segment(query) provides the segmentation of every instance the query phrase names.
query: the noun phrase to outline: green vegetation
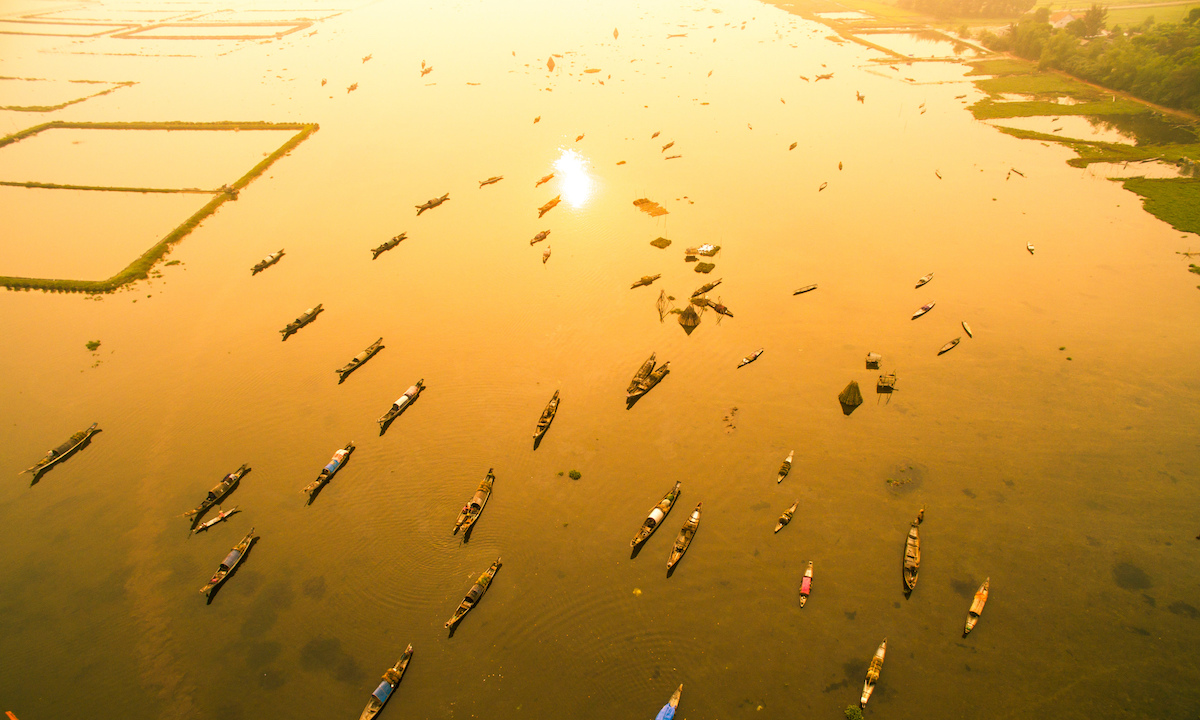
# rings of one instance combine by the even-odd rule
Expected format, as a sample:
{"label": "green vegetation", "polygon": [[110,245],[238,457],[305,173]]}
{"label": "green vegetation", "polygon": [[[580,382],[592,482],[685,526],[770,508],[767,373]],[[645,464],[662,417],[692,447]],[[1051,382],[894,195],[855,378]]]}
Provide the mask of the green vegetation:
{"label": "green vegetation", "polygon": [[90,351],[96,351],[101,344],[101,341],[97,340],[91,340],[86,343],[86,348]]}
{"label": "green vegetation", "polygon": [[969,17],[1010,17],[1022,14],[1034,6],[1034,0],[899,0],[900,7],[909,8],[941,18],[950,17],[960,18]]}
{"label": "green vegetation", "polygon": [[[89,99],[105,95],[123,87],[128,87],[137,83],[131,81],[113,82],[114,86],[98,92],[54,105],[46,106],[39,105],[33,106],[0,106],[0,110],[28,112],[52,112]],[[106,84],[107,81],[72,80],[73,83]],[[0,80],[16,80],[39,81],[35,78],[18,78],[0,77]]]}
{"label": "green vegetation", "polygon": [[844,712],[846,720],[863,720],[864,716],[861,707],[854,705],[848,705]]}
{"label": "green vegetation", "polygon": [[649,243],[655,247],[660,249],[664,249],[670,245],[672,241],[664,237],[659,237]]}
{"label": "green vegetation", "polygon": [[[0,148],[48,129],[61,128],[84,129],[151,130],[298,130],[297,134],[266,157],[232,185],[213,191],[198,191],[211,193],[215,196],[200,209],[119,273],[106,280],[94,281],[0,276],[0,285],[12,290],[26,290],[39,289],[45,291],[98,293],[111,292],[131,282],[148,278],[152,267],[168,253],[173,245],[187,235],[225,202],[236,199],[238,192],[259,176],[278,159],[292,150],[320,127],[316,124],[252,122],[229,122],[197,123],[181,122],[81,123],[54,121],[35,126],[0,139]],[[89,188],[93,190],[163,192],[163,190],[116,188]],[[195,190],[173,190],[168,192],[198,192]],[[32,186],[38,185],[24,183],[15,183]]]}
{"label": "green vegetation", "polygon": [[581,473],[578,471],[573,469],[568,473],[568,477],[573,480],[577,480],[581,479]]}
{"label": "green vegetation", "polygon": [[1200,233],[1200,178],[1151,179],[1138,177],[1121,180],[1124,187],[1142,197],[1145,210],[1166,222],[1176,229],[1183,232]]}

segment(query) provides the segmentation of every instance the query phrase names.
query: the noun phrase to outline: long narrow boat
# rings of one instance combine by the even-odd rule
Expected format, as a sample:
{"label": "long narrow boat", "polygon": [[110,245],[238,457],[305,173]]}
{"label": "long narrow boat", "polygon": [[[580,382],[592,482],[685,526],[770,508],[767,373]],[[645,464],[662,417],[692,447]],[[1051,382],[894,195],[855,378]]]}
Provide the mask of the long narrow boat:
{"label": "long narrow boat", "polygon": [[793,292],[793,295],[797,295],[806,293],[817,289],[817,284],[812,284],[799,288]]}
{"label": "long narrow boat", "polygon": [[974,596],[966,621],[963,637],[967,636],[975,626],[983,610],[988,597],[990,582],[990,576],[984,582]]}
{"label": "long narrow boat", "polygon": [[489,468],[486,476],[475,493],[461,511],[456,521],[453,534],[457,534],[460,529],[465,533],[479,518],[491,494],[495,478],[492,468]]}
{"label": "long narrow boat", "polygon": [[917,581],[920,562],[920,542],[918,530],[919,519],[914,519],[911,524],[906,542],[903,566],[903,576],[905,584],[909,592],[913,590]]}
{"label": "long narrow boat", "polygon": [[345,380],[348,376],[366,362],[384,347],[382,343],[382,337],[376,341],[361,352],[345,365],[335,371],[339,376],[339,384]]}
{"label": "long narrow boat", "polygon": [[764,348],[760,348],[749,355],[743,358],[737,367],[740,368],[757,360],[760,355],[764,352]]}
{"label": "long narrow boat", "polygon": [[220,511],[217,516],[196,526],[191,532],[194,534],[205,531],[240,511],[236,505],[234,508],[226,511]]}
{"label": "long narrow boat", "polygon": [[777,533],[785,527],[791,520],[798,507],[798,500],[785,510],[778,520],[774,532]]}
{"label": "long narrow boat", "polygon": [[543,436],[548,429],[556,414],[560,400],[559,391],[556,390],[543,412],[538,421],[533,436],[535,443]]}
{"label": "long narrow boat", "polygon": [[791,470],[794,453],[794,450],[789,452],[789,454],[782,464],[778,473],[777,484],[787,477]]}
{"label": "long narrow boat", "polygon": [[39,462],[18,474],[31,473],[36,478],[55,465],[64,460],[98,431],[98,424],[94,423],[84,430],[75,433],[66,441],[48,452]]}
{"label": "long narrow boat", "polygon": [[630,548],[635,547],[649,538],[669,513],[673,505],[680,495],[681,482],[676,482],[674,486],[650,512],[647,518],[643,523],[637,534],[631,541]]}
{"label": "long narrow boat", "polygon": [[679,561],[687,550],[698,528],[700,522],[702,503],[698,503],[685,524],[680,531],[674,544],[667,565],[668,569],[673,568]]}
{"label": "long narrow boat", "polygon": [[531,246],[546,239],[552,230],[547,229],[539,232],[529,241]]}
{"label": "long narrow boat", "polygon": [[438,207],[449,199],[449,192],[440,197],[433,198],[420,205],[416,206],[417,210],[417,216],[421,215],[424,211]]}
{"label": "long narrow boat", "polygon": [[312,322],[323,310],[323,303],[308,309],[295,320],[279,331],[283,336],[282,340],[286,341],[289,337],[300,329]]}
{"label": "long narrow boat", "polygon": [[212,591],[219,587],[243,559],[249,547],[257,538],[252,527],[244,538],[235,546],[222,562],[216,572],[205,586],[200,589],[200,594],[211,596]]}
{"label": "long narrow boat", "polygon": [[414,385],[409,387],[392,405],[388,412],[378,419],[378,423],[382,428],[401,414],[406,407],[418,397],[420,393],[425,387],[422,378]]}
{"label": "long narrow boat", "polygon": [[675,714],[680,700],[683,685],[681,684],[673,694],[667,704],[659,712],[655,720],[673,720]]}
{"label": "long narrow boat", "polygon": [[913,313],[912,318],[914,320],[930,311],[934,307],[936,303],[935,302],[931,302],[924,305],[919,308]]}
{"label": "long narrow boat", "polygon": [[931,281],[935,273],[930,273],[926,275],[919,278],[915,286],[917,288],[919,288]]}
{"label": "long narrow boat", "polygon": [[813,561],[809,561],[803,577],[800,589],[799,605],[802,609],[804,607],[811,591],[813,576]]}
{"label": "long narrow boat", "polygon": [[874,689],[879,677],[881,668],[884,661],[887,640],[885,638],[877,650],[871,661],[864,684],[860,704],[861,707],[865,707]]}
{"label": "long narrow boat", "polygon": [[953,340],[945,344],[937,353],[939,356],[949,351],[958,345],[961,341],[961,337]]}
{"label": "long narrow boat", "polygon": [[413,646],[409,644],[401,657],[393,667],[385,671],[380,684],[372,694],[365,708],[360,716],[360,720],[371,720],[380,712],[402,679],[413,653]]}
{"label": "long narrow boat", "polygon": [[650,357],[643,363],[633,377],[627,389],[627,394],[631,396],[637,394],[639,385],[649,377],[655,366],[655,353],[652,353]]}
{"label": "long narrow boat", "polygon": [[402,232],[402,233],[394,237],[371,250],[372,254],[372,260],[377,259],[379,255],[394,248],[407,238],[407,232]]}
{"label": "long narrow boat", "polygon": [[635,399],[640,397],[648,392],[660,382],[670,371],[669,366],[671,361],[667,361],[654,369],[649,376],[639,383],[636,391],[630,394],[630,400]]}
{"label": "long narrow boat", "polygon": [[961,324],[968,337],[973,338],[973,334],[972,330],[966,321],[962,321]]}
{"label": "long narrow boat", "polygon": [[691,297],[698,297],[703,295],[712,290],[722,283],[723,279],[718,279],[705,284],[704,284],[692,293]]}
{"label": "long narrow boat", "polygon": [[661,277],[661,274],[657,274],[652,276],[643,276],[631,285],[631,290],[642,286],[648,286]]}
{"label": "long narrow boat", "polygon": [[262,260],[252,267],[252,276],[257,274],[279,261],[285,253],[283,248],[278,251],[268,255]]}
{"label": "long narrow boat", "polygon": [[477,603],[489,587],[495,574],[502,565],[500,557],[481,575],[464,598],[449,621],[445,623],[445,628],[450,628],[462,619]]}
{"label": "long narrow boat", "polygon": [[315,494],[329,482],[332,478],[341,468],[349,456],[355,449],[355,444],[352,441],[343,448],[336,451],[333,456],[331,461],[320,472],[318,478],[313,481],[305,487],[302,491],[308,495],[311,501]]}
{"label": "long narrow boat", "polygon": [[225,476],[207,495],[205,499],[193,510],[184,513],[184,517],[193,517],[197,520],[212,507],[220,502],[237,486],[241,479],[250,469],[249,464],[244,464],[237,470]]}

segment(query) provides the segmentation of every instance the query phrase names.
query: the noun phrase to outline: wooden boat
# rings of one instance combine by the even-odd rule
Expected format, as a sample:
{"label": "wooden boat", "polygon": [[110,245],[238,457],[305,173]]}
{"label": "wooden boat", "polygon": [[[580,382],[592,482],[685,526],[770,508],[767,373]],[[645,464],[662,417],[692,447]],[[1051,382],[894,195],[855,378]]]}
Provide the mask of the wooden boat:
{"label": "wooden boat", "polygon": [[184,513],[184,517],[193,517],[197,520],[213,506],[217,504],[223,499],[237,486],[241,478],[251,469],[247,464],[243,464],[239,469],[225,476],[208,494],[201,504],[194,509]]}
{"label": "wooden boat", "polygon": [[886,637],[877,650],[871,661],[864,684],[860,702],[860,706],[865,708],[878,680],[881,668],[883,663],[886,650]]}
{"label": "wooden boat", "polygon": [[912,521],[906,542],[903,566],[903,576],[905,584],[909,592],[913,590],[917,581],[920,562],[920,542],[918,528],[920,520],[919,518]]}
{"label": "wooden boat", "polygon": [[865,365],[867,369],[879,369],[882,358],[882,355],[872,352],[868,352],[865,359]]}
{"label": "wooden boat", "polygon": [[1027,249],[1030,254],[1034,254],[1035,250],[1035,248],[1031,243],[1027,243]]}
{"label": "wooden boat", "polygon": [[479,187],[481,188],[488,185],[494,184],[504,179],[503,176],[493,176],[483,181],[479,181]]}
{"label": "wooden boat", "polygon": [[737,367],[739,368],[748,364],[755,361],[764,352],[764,348],[760,348],[749,355],[743,358]]}
{"label": "wooden boat", "polygon": [[413,646],[409,644],[401,657],[393,667],[385,671],[380,684],[372,694],[365,708],[360,716],[360,720],[371,720],[380,712],[402,679],[413,653]]}
{"label": "wooden boat", "polygon": [[809,561],[803,577],[800,589],[799,605],[802,609],[805,605],[812,588],[813,572],[813,562]]}
{"label": "wooden boat", "polygon": [[561,201],[561,194],[553,198],[538,209],[538,217],[540,218],[556,206]]}
{"label": "wooden boat", "polygon": [[687,550],[694,536],[700,521],[702,503],[698,503],[679,533],[675,542],[668,560],[667,566],[669,570],[674,567],[682,557]]}
{"label": "wooden boat", "polygon": [[381,427],[385,426],[401,414],[406,407],[418,397],[420,393],[425,387],[422,378],[414,385],[409,387],[392,405],[388,412],[379,418],[378,422]]}
{"label": "wooden boat", "polygon": [[931,302],[927,304],[922,306],[915,311],[912,316],[914,320],[930,311],[934,306],[936,302]]}
{"label": "wooden boat", "polygon": [[806,293],[817,289],[817,284],[813,284],[804,286],[794,291],[792,295],[797,295]]}
{"label": "wooden boat", "polygon": [[718,301],[714,301],[710,299],[705,299],[705,305],[719,314],[724,316],[733,317],[733,313],[724,305]]}
{"label": "wooden boat", "polygon": [[655,386],[670,372],[669,368],[670,362],[667,361],[655,368],[645,380],[639,383],[637,391],[631,395],[631,399],[639,397],[650,391]]}
{"label": "wooden boat", "polygon": [[535,235],[530,241],[531,246],[546,239],[551,231],[549,230],[543,230]]}
{"label": "wooden boat", "polygon": [[975,626],[982,612],[988,597],[990,581],[990,576],[984,582],[974,596],[966,621],[963,636],[966,637]]}
{"label": "wooden boat", "polygon": [[252,267],[252,276],[266,269],[280,260],[285,253],[282,248],[278,251],[268,255],[262,260]]}
{"label": "wooden boat", "polygon": [[685,256],[697,256],[712,257],[721,251],[721,246],[706,243],[696,247],[687,248],[685,251]]}
{"label": "wooden boat", "polygon": [[205,531],[215,525],[218,524],[239,511],[238,507],[237,506],[227,511],[220,511],[217,516],[196,526],[191,532],[194,534]]}
{"label": "wooden boat", "polygon": [[36,478],[49,469],[65,459],[76,450],[93,435],[98,431],[98,423],[93,423],[85,430],[75,433],[67,440],[55,448],[47,452],[45,456],[34,465],[18,474],[31,473]]}
{"label": "wooden boat", "polygon": [[777,484],[787,477],[791,470],[794,453],[794,450],[789,452],[789,454],[782,464],[778,473]]}
{"label": "wooden boat", "polygon": [[897,381],[897,377],[895,373],[880,374],[877,384],[877,393],[890,393],[894,392],[895,386]]}
{"label": "wooden boat", "polygon": [[668,149],[674,146],[675,142],[671,141],[661,147],[660,153],[664,152]]}
{"label": "wooden boat", "polygon": [[721,284],[723,279],[718,279],[703,285],[692,293],[691,297],[695,298],[703,295],[712,290],[716,287]]}
{"label": "wooden boat", "polygon": [[416,206],[417,210],[417,216],[418,216],[427,210],[435,208],[439,206],[449,199],[449,195],[448,193],[440,197],[431,199],[420,205]]}
{"label": "wooden boat", "polygon": [[343,465],[350,454],[354,451],[355,447],[354,443],[350,442],[347,446],[335,452],[330,463],[327,464],[320,472],[318,478],[313,481],[301,491],[305,493],[310,497],[310,501],[319,490],[327,484]]}
{"label": "wooden boat", "polygon": [[655,353],[652,353],[650,357],[646,360],[635,374],[627,389],[627,394],[631,396],[637,394],[639,385],[649,377],[655,366]]}
{"label": "wooden boat", "polygon": [[377,259],[379,255],[394,248],[400,244],[407,236],[406,232],[405,231],[371,250],[373,256],[372,259]]}
{"label": "wooden boat", "polygon": [[492,467],[489,469],[484,479],[475,493],[460,513],[455,523],[453,534],[457,534],[460,529],[465,533],[477,521],[490,497],[495,478]]}
{"label": "wooden boat", "polygon": [[940,355],[945,353],[949,351],[958,345],[961,340],[961,336],[947,343],[941,347],[937,354]]}
{"label": "wooden boat", "polygon": [[533,436],[535,442],[541,438],[548,429],[556,414],[560,400],[559,392],[557,389],[553,395],[538,421]]}
{"label": "wooden boat", "polygon": [[220,586],[237,565],[241,562],[250,546],[257,538],[252,527],[244,538],[235,546],[222,562],[216,572],[205,586],[201,588],[200,593],[209,597],[214,589]]}
{"label": "wooden boat", "polygon": [[777,533],[790,522],[798,506],[798,500],[784,511],[778,520],[774,532]]}
{"label": "wooden boat", "polygon": [[477,603],[488,588],[495,574],[502,565],[500,557],[481,575],[460,604],[451,618],[445,624],[445,628],[450,628],[462,619]]}
{"label": "wooden boat", "polygon": [[339,376],[339,383],[343,382],[348,376],[384,347],[382,343],[382,337],[353,358],[345,365],[335,371]]}
{"label": "wooden boat", "polygon": [[545,183],[554,178],[554,173],[550,173],[539,180],[535,183],[535,188]]}
{"label": "wooden boat", "polygon": [[962,321],[961,325],[969,338],[973,338],[973,333],[970,327],[966,321]]}
{"label": "wooden boat", "polygon": [[677,481],[674,486],[651,511],[630,544],[632,549],[649,538],[669,513],[674,503],[679,498],[681,483]]}
{"label": "wooden boat", "polygon": [[284,342],[293,334],[314,320],[323,310],[322,303],[316,306],[308,309],[294,321],[288,324],[284,329],[280,331],[283,336]]}
{"label": "wooden boat", "polygon": [[918,288],[928,283],[933,277],[935,273],[930,273],[918,279],[915,287]]}
{"label": "wooden boat", "polygon": [[675,714],[680,700],[683,685],[681,684],[673,694],[667,704],[659,712],[655,720],[673,720]]}
{"label": "wooden boat", "polygon": [[631,289],[643,286],[648,286],[661,277],[661,274],[657,274],[652,276],[644,276],[642,277],[631,285]]}
{"label": "wooden boat", "polygon": [[551,255],[551,247],[547,246],[542,255],[542,261],[544,265],[547,263]]}

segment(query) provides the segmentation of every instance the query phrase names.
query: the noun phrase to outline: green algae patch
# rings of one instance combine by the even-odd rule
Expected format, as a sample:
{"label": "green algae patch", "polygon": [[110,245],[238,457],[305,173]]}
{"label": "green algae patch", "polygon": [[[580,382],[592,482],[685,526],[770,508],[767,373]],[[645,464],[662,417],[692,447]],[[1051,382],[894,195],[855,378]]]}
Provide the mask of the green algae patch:
{"label": "green algae patch", "polygon": [[91,340],[86,343],[85,347],[90,351],[95,351],[101,346],[101,341],[97,340]]}
{"label": "green algae patch", "polygon": [[649,243],[655,247],[660,249],[664,249],[670,245],[671,245],[672,241],[664,237],[659,237]]}
{"label": "green algae patch", "polygon": [[[1157,179],[1137,177],[1122,180],[1123,187],[1141,196],[1145,210],[1180,231],[1200,234],[1200,179],[1192,178]],[[1195,264],[1191,270],[1195,272]]]}
{"label": "green algae patch", "polygon": [[1045,100],[999,102],[989,99],[984,99],[974,104],[970,109],[975,118],[981,120],[1020,117],[1080,115],[1088,116],[1107,115],[1132,115],[1150,112],[1147,107],[1135,101],[1124,99],[1083,102],[1071,105],[1065,105]]}

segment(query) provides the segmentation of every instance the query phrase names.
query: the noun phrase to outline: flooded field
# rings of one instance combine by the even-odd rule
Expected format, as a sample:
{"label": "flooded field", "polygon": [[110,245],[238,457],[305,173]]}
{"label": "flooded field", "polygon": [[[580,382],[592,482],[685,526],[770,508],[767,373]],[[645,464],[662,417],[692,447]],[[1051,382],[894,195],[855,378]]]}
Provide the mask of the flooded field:
{"label": "flooded field", "polygon": [[[888,656],[866,713],[874,718],[1160,718],[1200,714],[1200,544],[1196,277],[1183,270],[1200,243],[1155,219],[1119,184],[1067,166],[1068,149],[1007,136],[966,109],[980,95],[957,62],[899,64],[860,44],[829,42],[829,28],[750,0],[697,3],[343,4],[97,3],[89,8],[12,0],[0,21],[127,24],[236,22],[313,23],[277,39],[133,39],[82,24],[70,36],[0,34],[0,76],[137,83],[50,113],[0,111],[4,136],[47,121],[319,122],[319,129],[176,245],[155,277],[106,296],[0,292],[0,402],[10,418],[0,429],[0,527],[0,703],[20,719],[354,717],[409,642],[413,663],[380,718],[651,718],[681,682],[680,719],[836,717],[857,701],[872,653],[886,636]],[[0,187],[0,275],[79,278],[126,262],[211,197]],[[214,186],[235,180],[294,133],[213,133],[214,146],[182,135],[62,130],[40,147],[19,142],[0,149],[0,178]],[[252,468],[222,506],[240,513],[192,538],[183,513],[244,462]],[[103,431],[35,484],[19,471],[93,421]],[[210,604],[197,592],[251,527],[261,538]],[[910,521],[923,506],[921,579],[906,598],[900,571]],[[504,562],[488,592],[451,635],[443,626],[475,579],[499,556]],[[632,558],[629,539],[676,480],[683,495],[661,527]],[[452,534],[455,518],[491,467],[495,490],[468,539]],[[690,335],[656,301],[683,310],[698,286],[721,279],[706,296],[733,314],[706,309]],[[630,409],[624,400],[630,378],[652,351],[671,372]],[[674,537],[697,502],[704,515],[690,550],[669,577],[665,563]],[[301,490],[351,440],[358,448],[310,506]],[[376,420],[419,378],[428,388],[382,435]],[[972,595],[986,577],[992,594],[976,629],[961,637]],[[535,422],[556,389],[563,401],[539,448],[531,444]],[[339,384],[335,371],[381,336],[386,348]],[[705,276],[685,252],[706,242],[721,246]],[[325,311],[283,343],[279,330],[319,302]],[[866,400],[847,416],[837,395],[854,379]],[[803,610],[796,595],[810,559],[816,576]],[[283,247],[287,254],[257,276],[250,266]],[[773,535],[779,513],[798,500],[796,519]],[[898,375],[894,394],[874,392],[883,372]],[[373,261],[371,249],[404,232],[407,238]],[[645,197],[668,212],[653,217],[634,204]],[[780,484],[776,471],[791,450],[795,465]]]}

